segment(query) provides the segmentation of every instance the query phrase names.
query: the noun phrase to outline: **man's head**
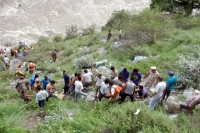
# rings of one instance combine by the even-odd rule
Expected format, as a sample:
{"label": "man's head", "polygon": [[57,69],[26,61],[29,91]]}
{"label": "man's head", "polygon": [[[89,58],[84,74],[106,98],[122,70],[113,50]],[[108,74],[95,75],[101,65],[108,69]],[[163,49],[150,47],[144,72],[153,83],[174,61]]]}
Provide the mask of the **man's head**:
{"label": "man's head", "polygon": [[85,69],[84,72],[85,73],[89,72]]}
{"label": "man's head", "polygon": [[173,71],[169,71],[168,73],[167,71],[167,75],[170,77],[173,77],[174,76],[174,72]]}
{"label": "man's head", "polygon": [[156,67],[151,67],[151,72],[154,73],[156,72]]}
{"label": "man's head", "polygon": [[114,71],[116,69],[114,68],[116,67],[112,66],[111,65],[110,70]]}
{"label": "man's head", "polygon": [[104,83],[105,81],[105,84],[107,84],[111,81],[109,79],[105,79]]}
{"label": "man's head", "polygon": [[29,63],[32,63],[32,61],[29,61]]}
{"label": "man's head", "polygon": [[40,82],[39,78],[36,78],[36,81],[34,82],[39,83]]}
{"label": "man's head", "polygon": [[7,57],[7,55],[4,56]]}
{"label": "man's head", "polygon": [[76,73],[73,75],[76,77],[79,75]]}
{"label": "man's head", "polygon": [[37,86],[36,88],[38,91],[42,90],[41,86]]}
{"label": "man's head", "polygon": [[78,81],[81,81],[81,76],[78,76]]}
{"label": "man's head", "polygon": [[48,78],[45,74],[44,79],[47,80],[48,80]]}
{"label": "man's head", "polygon": [[66,71],[63,71],[63,75],[66,75]]}
{"label": "man's head", "polygon": [[158,79],[159,82],[162,82],[163,80],[163,78],[159,76]]}
{"label": "man's head", "polygon": [[55,83],[54,79],[53,81],[52,79],[50,82],[51,85],[54,85]]}
{"label": "man's head", "polygon": [[124,67],[123,72],[127,72],[127,68],[125,68]]}
{"label": "man's head", "polygon": [[20,76],[20,79],[23,80],[24,78],[24,76]]}
{"label": "man's head", "polygon": [[141,85],[139,85],[139,89],[142,90],[143,90],[143,86]]}
{"label": "man's head", "polygon": [[113,82],[111,80],[109,83],[110,88],[111,87],[113,86]]}
{"label": "man's head", "polygon": [[97,75],[98,78],[101,78],[102,76],[101,72],[100,74],[99,72]]}
{"label": "man's head", "polygon": [[119,74],[118,79],[121,81],[123,81],[123,77],[120,75]]}
{"label": "man's head", "polygon": [[134,74],[135,73],[138,73],[138,69],[133,69]]}
{"label": "man's head", "polygon": [[37,74],[35,74],[35,78],[38,78],[40,76]]}

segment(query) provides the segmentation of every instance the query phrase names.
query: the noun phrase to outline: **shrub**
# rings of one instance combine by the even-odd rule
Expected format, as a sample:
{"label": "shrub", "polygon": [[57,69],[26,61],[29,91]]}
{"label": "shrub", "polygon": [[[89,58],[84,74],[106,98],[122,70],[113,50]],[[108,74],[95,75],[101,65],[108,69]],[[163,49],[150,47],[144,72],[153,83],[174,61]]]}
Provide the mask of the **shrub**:
{"label": "shrub", "polygon": [[67,26],[66,29],[66,35],[67,35],[65,39],[66,40],[67,40],[77,37],[78,33],[78,26],[74,25],[70,25],[72,26]]}
{"label": "shrub", "polygon": [[95,33],[95,29],[96,25],[94,24],[93,23],[90,27],[86,28],[83,29],[83,31],[82,35],[87,35],[94,34]]}
{"label": "shrub", "polygon": [[61,36],[55,36],[53,39],[54,42],[62,42],[63,40]]}
{"label": "shrub", "polygon": [[72,65],[76,68],[80,68],[91,67],[89,66],[93,65],[93,55],[89,54],[91,55],[88,55],[82,56],[73,60],[72,61]]}

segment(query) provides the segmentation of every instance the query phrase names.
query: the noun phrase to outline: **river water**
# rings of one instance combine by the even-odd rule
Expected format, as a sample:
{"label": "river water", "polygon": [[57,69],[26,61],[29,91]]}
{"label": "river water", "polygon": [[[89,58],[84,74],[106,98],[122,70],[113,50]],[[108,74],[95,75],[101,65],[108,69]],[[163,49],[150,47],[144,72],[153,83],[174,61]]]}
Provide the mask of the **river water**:
{"label": "river water", "polygon": [[1,46],[9,42],[13,45],[17,45],[20,41],[24,41],[28,44],[34,43],[38,41],[38,37],[43,36],[47,37],[50,36],[60,35],[64,37],[65,35],[65,30],[66,26],[71,25],[76,25],[82,27],[87,27],[93,23],[99,27],[104,25],[107,21],[111,15],[114,10],[119,10],[124,9],[136,13],[141,12],[144,8],[148,8],[151,0],[0,0],[0,45]]}

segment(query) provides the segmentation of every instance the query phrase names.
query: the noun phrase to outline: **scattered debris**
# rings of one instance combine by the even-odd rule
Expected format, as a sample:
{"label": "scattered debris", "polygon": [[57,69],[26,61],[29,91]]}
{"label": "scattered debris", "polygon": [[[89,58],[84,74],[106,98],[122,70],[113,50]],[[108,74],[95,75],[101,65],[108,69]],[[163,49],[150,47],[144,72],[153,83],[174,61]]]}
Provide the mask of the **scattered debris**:
{"label": "scattered debris", "polygon": [[135,57],[133,61],[133,63],[137,63],[141,61],[142,60],[148,59],[146,58],[148,57],[144,56],[135,55]]}
{"label": "scattered debris", "polygon": [[140,111],[140,110],[141,109],[137,109],[137,111],[133,114],[138,115]]}

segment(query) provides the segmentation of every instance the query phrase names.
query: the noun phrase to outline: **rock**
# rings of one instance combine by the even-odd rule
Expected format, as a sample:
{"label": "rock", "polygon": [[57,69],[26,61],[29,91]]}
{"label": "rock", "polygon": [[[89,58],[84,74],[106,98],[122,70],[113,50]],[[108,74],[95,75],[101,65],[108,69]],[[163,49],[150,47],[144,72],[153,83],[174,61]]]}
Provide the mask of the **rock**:
{"label": "rock", "polygon": [[187,97],[187,99],[192,97],[194,94],[195,93],[191,90],[186,89],[185,91],[184,89],[183,95]]}
{"label": "rock", "polygon": [[106,59],[104,60],[103,60],[96,62],[93,63],[93,66],[97,68],[98,67],[106,64],[107,62],[108,64],[108,60]]}
{"label": "rock", "polygon": [[148,58],[146,56],[142,56],[136,55],[133,61],[133,63],[136,63],[142,61],[140,60],[144,60]]}

